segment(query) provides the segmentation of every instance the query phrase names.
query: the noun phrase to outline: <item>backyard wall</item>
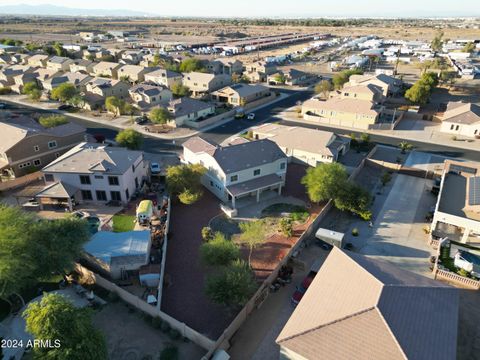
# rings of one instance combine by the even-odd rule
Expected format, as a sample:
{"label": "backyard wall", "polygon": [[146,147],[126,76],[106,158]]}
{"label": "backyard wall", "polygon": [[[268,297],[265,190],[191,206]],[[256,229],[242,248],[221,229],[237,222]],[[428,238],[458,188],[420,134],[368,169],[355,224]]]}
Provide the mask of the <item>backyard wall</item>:
{"label": "backyard wall", "polygon": [[162,247],[162,255],[161,268],[158,288],[157,301],[157,309],[160,310],[162,297],[163,293],[163,288],[165,269],[167,249],[168,236],[169,230],[170,217],[171,207],[171,200],[172,199],[168,198],[167,215],[167,219],[165,223],[165,228],[164,241]]}
{"label": "backyard wall", "polygon": [[39,171],[35,172],[27,175],[3,182],[0,182],[0,192],[15,189],[17,188],[33,182],[43,177],[43,174]]}
{"label": "backyard wall", "polygon": [[74,270],[84,278],[111,292],[116,293],[122,300],[138,309],[139,310],[153,317],[158,317],[167,322],[173,328],[179,331],[186,338],[208,351],[210,351],[214,345],[214,342],[205,336],[190,328],[184,323],[180,322],[157,308],[148,304],[140,298],[132,294],[106,279],[77,263]]}
{"label": "backyard wall", "polygon": [[480,290],[480,281],[472,279],[456,274],[453,272],[436,269],[434,276],[435,279],[443,280],[454,284],[461,287],[470,289],[475,290]]}

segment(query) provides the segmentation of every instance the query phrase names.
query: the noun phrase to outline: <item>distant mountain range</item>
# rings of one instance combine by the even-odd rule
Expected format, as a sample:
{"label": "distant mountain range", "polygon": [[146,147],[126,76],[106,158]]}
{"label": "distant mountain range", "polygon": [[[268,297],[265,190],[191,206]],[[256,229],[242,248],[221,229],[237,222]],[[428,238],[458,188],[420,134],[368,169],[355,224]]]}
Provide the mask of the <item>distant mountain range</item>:
{"label": "distant mountain range", "polygon": [[35,5],[19,4],[17,5],[12,5],[0,6],[0,15],[25,15],[48,16],[88,16],[111,17],[118,17],[123,16],[134,17],[155,16],[155,14],[148,13],[140,11],[136,11],[123,9],[87,9],[64,7],[47,4]]}

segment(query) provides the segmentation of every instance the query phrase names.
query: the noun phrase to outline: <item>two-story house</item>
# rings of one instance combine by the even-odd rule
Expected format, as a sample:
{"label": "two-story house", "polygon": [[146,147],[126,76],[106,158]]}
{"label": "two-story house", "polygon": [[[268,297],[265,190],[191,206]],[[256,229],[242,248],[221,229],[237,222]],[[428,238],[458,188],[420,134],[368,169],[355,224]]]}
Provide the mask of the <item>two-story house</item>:
{"label": "two-story house", "polygon": [[195,122],[202,119],[206,118],[211,115],[215,114],[215,108],[214,104],[194,99],[187,97],[176,99],[171,100],[168,105],[167,108],[172,115],[176,126],[188,125],[188,122]]}
{"label": "two-story house", "polygon": [[215,74],[196,72],[192,72],[188,73],[183,73],[183,84],[189,88],[193,96],[203,96],[211,92],[219,89],[228,85],[232,83],[231,76],[223,74]]}
{"label": "two-story house", "polygon": [[175,83],[182,83],[182,75],[173,71],[168,70],[164,69],[159,69],[145,74],[145,81],[150,82],[170,88]]}
{"label": "two-story house", "polygon": [[102,62],[97,63],[93,66],[93,70],[92,75],[100,77],[108,77],[112,79],[118,79],[118,69],[123,65],[116,63],[112,62],[100,61]]}
{"label": "two-story house", "polygon": [[83,59],[75,59],[71,65],[70,63],[70,72],[74,72],[85,74],[91,74],[93,71],[93,67],[95,63],[89,60]]}
{"label": "two-story house", "polygon": [[118,78],[119,79],[133,83],[139,83],[144,81],[145,79],[145,74],[148,73],[149,69],[142,66],[134,65],[124,65],[119,68],[117,72]]}
{"label": "two-story house", "polygon": [[183,161],[192,164],[201,164],[208,170],[202,179],[203,185],[225,203],[231,202],[232,208],[236,208],[237,201],[243,198],[252,197],[259,201],[262,193],[266,191],[274,191],[280,194],[285,182],[287,167],[287,157],[279,147],[274,142],[267,139],[241,143],[236,145],[224,146],[215,145],[199,137],[192,137],[183,144]]}
{"label": "two-story house", "polygon": [[146,109],[153,106],[160,105],[167,105],[172,98],[172,92],[168,88],[161,86],[144,83],[133,86],[129,89],[129,93],[131,98],[135,105],[141,109]]}
{"label": "two-story house", "polygon": [[78,202],[85,202],[106,203],[110,201],[121,203],[127,203],[135,192],[140,188],[147,177],[148,166],[142,151],[134,151],[118,147],[111,147],[101,144],[81,143],[42,169],[46,184],[61,184],[64,188],[68,188],[74,200]]}
{"label": "two-story house", "polygon": [[9,117],[0,121],[0,167],[3,174],[7,176],[16,177],[22,176],[51,162],[84,140],[85,136],[85,129],[82,127],[73,123],[65,124],[50,128],[45,128],[31,118],[26,117]]}
{"label": "two-story house", "polygon": [[254,85],[246,84],[241,84],[237,84],[231,85],[216,91],[212,92],[212,99],[221,102],[225,102],[233,106],[244,106],[252,102],[259,100],[271,95],[269,88],[258,84]]}
{"label": "two-story house", "polygon": [[49,58],[47,62],[46,61],[46,66],[48,69],[52,69],[58,71],[69,71],[71,65],[75,62],[71,59],[66,57],[56,56],[52,56],[54,57]]}
{"label": "two-story house", "polygon": [[242,74],[243,70],[243,63],[237,59],[223,58],[219,58],[213,60],[208,63],[207,68],[212,72],[216,74],[224,74],[229,75],[238,74]]}
{"label": "two-story house", "polygon": [[87,83],[92,80],[92,77],[88,75],[80,73],[66,72],[49,79],[42,83],[44,89],[50,91],[51,91],[55,88],[64,83],[69,83],[75,86],[80,92],[84,92],[86,88]]}
{"label": "two-story house", "polygon": [[130,89],[130,85],[128,83],[118,80],[114,80],[106,78],[95,78],[86,84],[86,91],[93,94],[99,95],[105,99],[110,96],[114,96],[121,99],[126,99],[129,97],[128,90]]}
{"label": "two-story house", "polygon": [[255,61],[257,62],[248,63],[245,67],[245,74],[251,82],[263,82],[267,81],[267,76],[273,74],[277,71],[277,67],[273,63],[262,61]]}
{"label": "two-story house", "polygon": [[35,67],[46,67],[46,66],[49,56],[44,54],[35,54],[37,55],[32,55],[27,61],[28,65]]}

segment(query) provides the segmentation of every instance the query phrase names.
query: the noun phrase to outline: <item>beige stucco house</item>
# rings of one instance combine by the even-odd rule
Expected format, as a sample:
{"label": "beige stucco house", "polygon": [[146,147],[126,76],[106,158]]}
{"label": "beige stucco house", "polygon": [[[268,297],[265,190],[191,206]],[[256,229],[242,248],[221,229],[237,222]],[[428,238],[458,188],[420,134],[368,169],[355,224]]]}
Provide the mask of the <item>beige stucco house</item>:
{"label": "beige stucco house", "polygon": [[258,85],[242,84],[239,83],[225,87],[219,90],[212,92],[211,96],[213,100],[230,104],[234,106],[244,106],[252,102],[259,100],[268,96],[270,96],[271,93],[269,88],[262,85]]}
{"label": "beige stucco house", "polygon": [[442,121],[441,128],[441,132],[443,132],[461,136],[472,137],[480,136],[480,105],[471,103],[455,102],[449,102],[446,111],[438,118]]}
{"label": "beige stucco house", "polygon": [[145,74],[145,81],[153,83],[164,86],[170,88],[175,83],[182,83],[182,75],[178,73],[169,70],[163,69],[158,69],[151,72]]}
{"label": "beige stucco house", "polygon": [[184,73],[182,81],[184,85],[188,87],[192,93],[193,96],[203,96],[211,92],[219,89],[230,84],[231,84],[231,78],[229,75],[221,74],[215,74],[196,72],[191,72],[189,73]]}
{"label": "beige stucco house", "polygon": [[149,69],[142,66],[134,65],[122,65],[117,71],[118,80],[119,79],[125,79],[132,83],[136,83],[143,82],[145,79],[145,75],[149,70]]}
{"label": "beige stucco house", "polygon": [[148,110],[150,107],[158,105],[165,105],[169,103],[172,98],[172,92],[168,88],[158,85],[154,85],[146,83],[142,83],[134,86],[129,89],[129,93],[132,100],[134,104],[138,107],[143,110]]}
{"label": "beige stucco house", "polygon": [[170,101],[167,108],[171,113],[174,119],[174,124],[171,125],[179,126],[188,125],[188,122],[196,122],[203,119],[215,114],[215,108],[214,104],[187,97],[176,99]]}
{"label": "beige stucco house", "polygon": [[59,71],[69,71],[71,65],[75,62],[71,59],[66,57],[55,56],[51,56],[53,57],[49,58],[46,64],[46,68],[54,70]]}
{"label": "beige stucco house", "polygon": [[122,65],[117,63],[101,61],[102,62],[96,63],[93,67],[93,71],[91,75],[101,77],[108,77],[114,79],[118,79],[118,70]]}

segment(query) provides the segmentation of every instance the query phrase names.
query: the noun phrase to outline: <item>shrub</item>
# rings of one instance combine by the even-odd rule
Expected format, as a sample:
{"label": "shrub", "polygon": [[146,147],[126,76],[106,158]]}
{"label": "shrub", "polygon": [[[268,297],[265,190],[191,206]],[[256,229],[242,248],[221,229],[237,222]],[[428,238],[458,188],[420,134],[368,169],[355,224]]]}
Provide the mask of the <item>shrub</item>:
{"label": "shrub", "polygon": [[238,259],[240,255],[239,249],[237,245],[231,241],[227,239],[222,233],[216,232],[211,240],[201,245],[200,250],[200,254],[202,259],[206,264],[211,266],[226,265],[230,264],[234,260]]}
{"label": "shrub", "polygon": [[44,116],[40,117],[39,122],[43,127],[47,128],[51,128],[59,126],[68,123],[68,121],[66,117],[62,115],[52,115],[48,116]]}
{"label": "shrub", "polygon": [[353,228],[351,232],[352,235],[355,236],[355,237],[359,235],[359,230],[357,228]]}
{"label": "shrub", "polygon": [[211,228],[209,227],[203,227],[201,231],[202,239],[207,242],[213,239],[213,232]]}
{"label": "shrub", "polygon": [[161,329],[161,328],[163,324],[163,320],[159,317],[153,317],[151,320],[151,324],[153,328],[157,329]]}
{"label": "shrub", "polygon": [[168,334],[171,339],[174,340],[178,340],[182,337],[181,333],[177,330],[175,329],[171,329]]}
{"label": "shrub", "polygon": [[113,303],[117,302],[120,299],[118,294],[114,292],[110,292],[108,295],[108,301],[112,302]]}
{"label": "shrub", "polygon": [[457,271],[458,275],[465,277],[469,277],[470,274],[464,269],[460,269]]}
{"label": "shrub", "polygon": [[288,217],[285,217],[280,220],[280,229],[283,235],[287,237],[291,237],[293,233],[292,219]]}
{"label": "shrub", "polygon": [[6,86],[7,87],[1,87],[0,90],[0,95],[3,95],[10,94],[12,91],[10,87]]}
{"label": "shrub", "polygon": [[170,331],[171,327],[169,323],[165,321],[163,321],[160,328],[162,332],[167,333]]}
{"label": "shrub", "polygon": [[162,350],[159,357],[159,360],[175,360],[179,359],[178,348],[172,344],[170,344]]}

